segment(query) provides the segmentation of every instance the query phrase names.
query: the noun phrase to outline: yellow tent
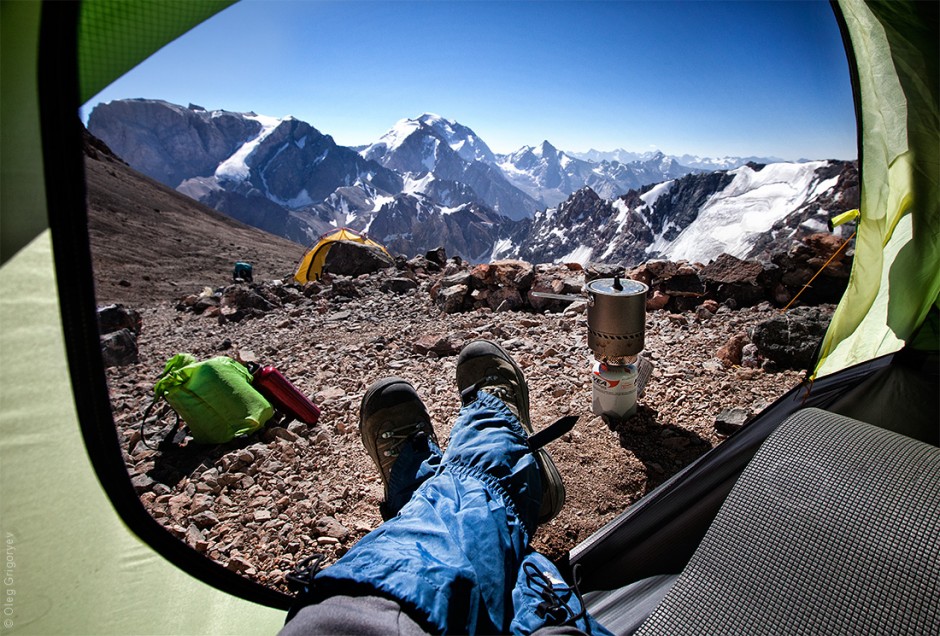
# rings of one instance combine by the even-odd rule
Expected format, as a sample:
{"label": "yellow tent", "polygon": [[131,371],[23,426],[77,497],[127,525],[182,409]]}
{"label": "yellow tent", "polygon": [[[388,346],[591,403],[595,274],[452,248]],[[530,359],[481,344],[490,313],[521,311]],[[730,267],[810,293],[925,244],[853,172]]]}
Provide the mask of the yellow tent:
{"label": "yellow tent", "polygon": [[294,276],[295,280],[301,284],[320,279],[327,256],[333,244],[344,241],[360,243],[377,248],[388,257],[390,261],[393,260],[391,256],[383,246],[362,234],[348,228],[345,227],[323,234],[317,244],[305,253]]}

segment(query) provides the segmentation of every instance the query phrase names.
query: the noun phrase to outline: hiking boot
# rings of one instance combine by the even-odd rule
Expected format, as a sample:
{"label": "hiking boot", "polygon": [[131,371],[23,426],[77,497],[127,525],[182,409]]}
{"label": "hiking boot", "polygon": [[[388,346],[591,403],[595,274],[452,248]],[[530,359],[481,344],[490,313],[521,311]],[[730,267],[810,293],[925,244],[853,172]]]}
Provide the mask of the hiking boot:
{"label": "hiking boot", "polygon": [[[530,420],[528,388],[521,369],[507,352],[497,344],[491,341],[477,340],[464,347],[458,357],[456,372],[458,389],[465,404],[474,399],[477,392],[482,391],[500,399],[519,420],[528,436],[534,433]],[[543,448],[534,452],[539,466],[543,496],[538,519],[538,523],[544,523],[555,517],[563,507],[565,496],[565,489],[560,473],[548,454]]]}
{"label": "hiking boot", "polygon": [[360,433],[362,441],[371,458],[378,468],[382,478],[387,502],[390,478],[393,466],[405,442],[420,432],[425,434],[437,445],[437,441],[429,415],[424,404],[409,381],[396,377],[389,377],[377,381],[368,389],[362,400],[360,408]]}

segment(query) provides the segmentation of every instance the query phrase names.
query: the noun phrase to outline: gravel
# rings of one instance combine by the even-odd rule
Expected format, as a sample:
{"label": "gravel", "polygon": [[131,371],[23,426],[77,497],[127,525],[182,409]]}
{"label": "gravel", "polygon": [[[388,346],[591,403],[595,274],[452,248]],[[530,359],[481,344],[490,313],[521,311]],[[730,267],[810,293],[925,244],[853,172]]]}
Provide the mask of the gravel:
{"label": "gravel", "polygon": [[[750,330],[779,311],[765,303],[757,307],[671,314],[661,310],[648,312],[645,356],[655,366],[635,417],[613,430],[591,411],[590,355],[583,309],[541,314],[482,309],[456,314],[442,313],[429,294],[434,279],[421,274],[416,288],[384,284],[391,275],[380,273],[351,280],[361,297],[331,296],[328,289],[251,318],[233,322],[220,315],[201,315],[176,309],[176,302],[158,302],[134,307],[142,316],[138,364],[107,369],[114,414],[130,475],[144,505],[158,521],[185,542],[234,571],[272,587],[285,590],[284,577],[302,558],[318,552],[331,564],[382,521],[377,508],[383,496],[381,479],[358,438],[358,405],[370,383],[393,374],[411,380],[425,401],[443,444],[460,407],[455,381],[456,351],[475,338],[499,341],[524,369],[529,384],[532,421],[537,430],[563,415],[580,416],[575,429],[547,447],[565,480],[568,501],[560,515],[537,530],[533,546],[556,561],[659,484],[724,439],[736,426],[800,382],[803,372],[727,366],[714,355],[733,339],[748,339]],[[275,366],[322,409],[319,424],[269,424],[259,433],[218,446],[198,445],[175,427],[175,418],[168,414],[145,428],[148,441],[163,442],[154,451],[141,442],[140,421],[152,398],[152,387],[168,358],[185,351],[202,360],[219,354]]]}

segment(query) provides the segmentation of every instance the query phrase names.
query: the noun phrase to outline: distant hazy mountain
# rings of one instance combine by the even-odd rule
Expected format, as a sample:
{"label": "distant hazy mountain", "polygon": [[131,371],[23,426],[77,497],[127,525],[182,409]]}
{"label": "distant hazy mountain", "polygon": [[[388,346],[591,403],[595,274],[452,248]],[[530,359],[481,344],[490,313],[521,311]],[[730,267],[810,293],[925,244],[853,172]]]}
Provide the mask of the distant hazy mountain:
{"label": "distant hazy mountain", "polygon": [[600,151],[593,148],[586,152],[581,152],[565,151],[570,156],[580,159],[596,163],[604,161],[626,163],[634,161],[644,161],[655,155],[657,151],[640,153],[632,152],[622,149],[618,149],[610,151]]}
{"label": "distant hazy mountain", "polygon": [[[730,170],[751,163],[765,164],[785,161],[776,157],[758,157],[754,156],[742,157],[731,156],[714,158],[684,154],[678,157],[674,156],[669,157],[678,165],[701,171],[724,170]],[[625,163],[636,162],[646,162],[656,157],[665,154],[657,150],[640,153],[636,153],[620,149],[609,151],[600,151],[592,149],[586,152],[576,152],[566,151],[569,156],[597,163],[604,161]]]}
{"label": "distant hazy mountain", "polygon": [[580,159],[557,149],[546,140],[535,148],[526,146],[513,153],[499,157],[499,167],[513,184],[540,202],[542,208],[555,206],[562,202],[573,192],[586,186],[603,198],[614,198],[632,189],[685,175],[698,170],[678,164],[676,160],[661,153],[652,153],[628,160],[624,152],[608,153],[623,159],[602,159],[598,161]]}

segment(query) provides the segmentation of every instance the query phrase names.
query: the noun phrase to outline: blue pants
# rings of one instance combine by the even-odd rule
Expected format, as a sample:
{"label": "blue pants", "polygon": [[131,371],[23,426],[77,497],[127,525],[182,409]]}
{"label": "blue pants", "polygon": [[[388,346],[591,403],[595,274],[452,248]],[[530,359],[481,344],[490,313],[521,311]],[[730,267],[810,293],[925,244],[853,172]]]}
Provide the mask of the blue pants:
{"label": "blue pants", "polygon": [[[475,401],[461,409],[445,454],[425,436],[418,436],[404,446],[390,476],[388,498],[382,511],[387,521],[356,544],[345,556],[316,576],[314,598],[337,594],[377,596],[394,600],[427,631],[441,633],[527,633],[580,614],[578,628],[594,633],[609,633],[582,612],[580,602],[551,562],[528,548],[541,504],[540,472],[521,425],[500,399],[481,392]],[[545,599],[563,596],[568,606],[561,610]]]}

